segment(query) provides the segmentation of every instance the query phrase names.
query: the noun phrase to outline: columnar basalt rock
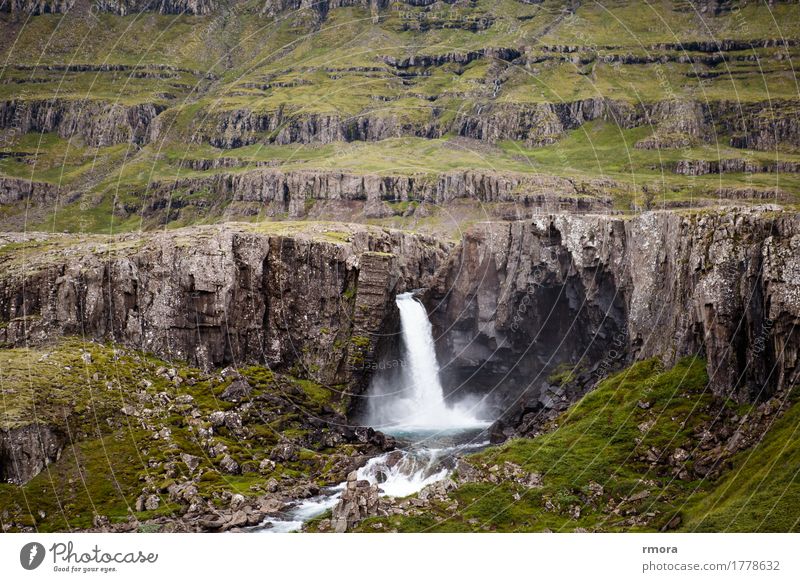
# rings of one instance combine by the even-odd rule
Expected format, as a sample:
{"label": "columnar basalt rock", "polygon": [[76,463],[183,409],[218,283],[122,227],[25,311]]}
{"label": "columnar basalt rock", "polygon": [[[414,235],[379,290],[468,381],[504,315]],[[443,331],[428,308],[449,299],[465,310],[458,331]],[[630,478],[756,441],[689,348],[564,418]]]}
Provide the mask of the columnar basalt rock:
{"label": "columnar basalt rock", "polygon": [[216,0],[94,0],[99,11],[115,14],[122,16],[144,12],[157,12],[161,14],[177,14],[208,15],[213,13],[218,7]]}
{"label": "columnar basalt rock", "polygon": [[800,144],[796,102],[785,100],[766,102],[697,101],[686,98],[675,98],[635,103],[602,97],[552,103],[478,102],[454,116],[447,110],[432,105],[427,120],[412,123],[369,109],[351,117],[338,114],[298,113],[284,107],[266,111],[239,109],[207,112],[193,129],[191,139],[223,148],[235,148],[256,143],[293,144],[324,144],[342,141],[373,141],[401,137],[439,138],[449,133],[492,143],[509,139],[522,141],[531,147],[554,144],[571,130],[598,119],[612,122],[623,128],[652,127],[655,133],[636,144],[639,149],[680,148],[700,143],[714,143],[722,139],[734,147],[768,151]]}
{"label": "columnar basalt rock", "polygon": [[[607,193],[608,189],[624,187],[613,180],[600,178],[583,180],[545,175],[483,171],[452,171],[439,174],[384,175],[347,173],[338,171],[287,171],[271,168],[261,168],[245,172],[223,173],[150,184],[147,190],[148,205],[143,210],[147,213],[165,207],[170,200],[176,207],[184,196],[206,195],[208,205],[225,201],[256,203],[270,214],[287,214],[294,219],[307,215],[309,201],[334,206],[356,201],[368,218],[393,214],[383,203],[412,201],[435,205],[444,205],[458,199],[472,200],[484,204],[504,203],[515,206],[520,218],[537,211],[611,211],[614,202]],[[121,209],[126,212],[141,212],[142,208],[131,205]]]}
{"label": "columnar basalt rock", "polygon": [[9,12],[12,14],[31,16],[46,14],[61,14],[65,13],[73,7],[75,0],[6,0],[0,3],[0,12]]}
{"label": "columnar basalt rock", "polygon": [[59,193],[59,189],[58,185],[44,182],[36,182],[19,178],[5,177],[0,177],[0,204],[14,204],[18,202],[27,200],[34,204],[40,205],[52,203],[57,197]]}
{"label": "columnar basalt rock", "polygon": [[651,212],[629,219],[600,216],[560,215],[511,224],[483,223],[468,233],[426,297],[430,307],[435,309],[432,319],[440,334],[440,359],[450,391],[478,386],[505,410],[523,400],[539,400],[540,408],[557,407],[557,401],[571,399],[552,377],[561,364],[571,371],[570,376],[584,376],[579,390],[590,389],[595,382],[628,360],[659,356],[669,364],[684,356],[699,353],[707,358],[711,390],[740,402],[761,400],[798,381],[800,338],[795,328],[800,316],[800,299],[797,295],[800,273],[796,250],[800,242],[800,217],[766,207],[759,209],[728,209],[711,212]]}

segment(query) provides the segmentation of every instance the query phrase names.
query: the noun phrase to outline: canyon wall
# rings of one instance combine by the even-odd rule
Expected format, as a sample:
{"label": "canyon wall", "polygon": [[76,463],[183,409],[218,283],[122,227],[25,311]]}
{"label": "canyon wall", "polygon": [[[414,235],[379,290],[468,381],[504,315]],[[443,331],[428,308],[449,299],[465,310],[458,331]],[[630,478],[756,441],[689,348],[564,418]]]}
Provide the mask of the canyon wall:
{"label": "canyon wall", "polygon": [[724,209],[711,212],[649,212],[630,219],[592,215],[559,215],[522,222],[480,224],[468,233],[425,297],[439,336],[440,357],[448,390],[454,392],[478,386],[504,411],[546,411],[563,409],[601,378],[631,360],[659,356],[668,365],[687,355],[701,354],[706,357],[711,390],[742,403],[761,400],[796,383],[800,375],[798,324],[800,320],[800,262],[797,251],[800,240],[800,217],[766,207],[759,209]]}
{"label": "canyon wall", "polygon": [[26,235],[7,235],[4,242],[14,243],[8,253],[0,252],[0,344],[14,346],[44,342],[63,335],[79,335],[118,343],[205,368],[256,363],[329,385],[352,385],[356,391],[363,389],[363,379],[377,355],[379,339],[392,315],[394,295],[401,291],[426,285],[446,255],[447,247],[427,237],[378,229],[337,225],[335,231],[321,230],[283,235],[232,226],[197,228],[140,236],[71,238],[54,235],[33,239]]}
{"label": "canyon wall", "polygon": [[783,100],[767,102],[711,101],[706,102],[681,99],[634,102],[597,97],[556,103],[506,103],[482,102],[456,114],[432,102],[427,122],[410,122],[383,111],[379,106],[348,117],[340,114],[297,113],[283,107],[269,111],[255,111],[251,109],[211,110],[193,127],[192,140],[221,148],[235,148],[256,143],[272,143],[280,145],[381,140],[402,137],[439,138],[449,133],[492,143],[507,139],[523,141],[530,147],[554,144],[568,132],[592,120],[603,119],[625,128],[646,126],[655,128],[655,133],[635,145],[644,149],[685,147],[695,143],[727,143],[734,147],[769,151],[778,148],[800,146],[800,137],[796,102]]}
{"label": "canyon wall", "polygon": [[148,103],[129,105],[89,99],[83,100],[55,99],[46,100],[34,99],[13,99],[0,102],[0,129],[9,129],[18,134],[33,132],[54,132],[64,139],[79,138],[88,145],[100,147],[129,142],[139,145],[146,143],[151,140],[151,127],[154,120],[164,109],[163,105]]}
{"label": "canyon wall", "polygon": [[363,391],[376,364],[390,351],[396,356],[398,323],[393,298],[400,291],[426,286],[425,297],[437,335],[444,380],[448,393],[480,392],[502,413],[520,404],[558,411],[627,361],[657,356],[668,364],[693,353],[706,356],[711,390],[740,402],[758,401],[797,382],[799,374],[796,324],[800,315],[800,259],[800,220],[796,214],[764,208],[645,213],[632,218],[592,214],[557,214],[524,221],[480,223],[472,228],[454,250],[430,237],[374,228],[341,225],[276,223],[265,231],[244,225],[191,228],[162,233],[108,238],[59,235],[3,235],[10,251],[0,251],[0,343],[13,346],[73,334],[112,341],[204,367],[257,362],[329,385],[347,385],[356,393]]}
{"label": "canyon wall", "polygon": [[[254,203],[260,208],[267,207],[269,214],[284,214],[294,218],[308,215],[308,202],[315,201],[331,203],[359,202],[367,217],[391,216],[396,212],[383,202],[416,202],[442,206],[457,199],[470,199],[484,204],[507,203],[513,213],[527,215],[533,210],[566,211],[611,210],[614,203],[607,190],[624,187],[611,179],[593,178],[583,180],[536,174],[502,173],[487,171],[452,171],[439,174],[382,175],[349,173],[337,171],[299,170],[295,171],[270,168],[262,168],[244,172],[224,173],[153,183],[135,199],[143,200],[145,215],[169,204],[178,209],[184,197],[195,201],[202,195],[209,204],[227,201]],[[141,213],[142,207],[139,202],[120,209],[127,213]]]}

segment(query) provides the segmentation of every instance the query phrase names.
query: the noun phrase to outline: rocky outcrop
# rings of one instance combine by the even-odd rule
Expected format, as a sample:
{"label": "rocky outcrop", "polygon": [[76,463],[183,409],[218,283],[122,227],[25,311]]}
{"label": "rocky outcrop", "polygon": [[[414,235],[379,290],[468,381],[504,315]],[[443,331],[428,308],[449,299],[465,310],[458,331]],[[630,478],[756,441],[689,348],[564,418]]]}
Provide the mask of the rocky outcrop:
{"label": "rocky outcrop", "polygon": [[125,236],[114,239],[92,237],[83,241],[56,236],[52,240],[55,248],[33,242],[24,264],[16,261],[13,253],[1,256],[0,289],[0,343],[13,345],[41,341],[62,335],[79,334],[115,342],[207,368],[237,362],[266,363],[274,369],[286,371],[327,384],[363,385],[360,375],[367,375],[396,292],[425,285],[445,256],[447,247],[423,236],[363,227],[341,225],[335,232],[321,226],[289,237],[229,226],[190,229],[144,236]]}
{"label": "rocky outcrop", "polygon": [[676,174],[695,176],[713,174],[742,173],[800,173],[800,162],[786,161],[767,162],[737,158],[715,160],[696,160],[690,159],[680,160],[671,166]]}
{"label": "rocky outcrop", "polygon": [[18,178],[4,177],[0,177],[0,205],[7,205],[16,203],[24,200],[28,200],[34,204],[48,204],[57,198],[59,191],[58,185],[49,183],[32,181]]}
{"label": "rocky outcrop", "polygon": [[304,10],[311,11],[320,21],[324,20],[332,9],[347,7],[360,7],[369,9],[375,11],[386,9],[389,4],[389,0],[265,0],[261,9],[261,14],[272,17],[283,15],[288,12]]}
{"label": "rocky outcrop", "polygon": [[23,485],[39,473],[50,463],[55,461],[59,458],[66,439],[62,434],[52,427],[40,424],[29,424],[25,426],[0,430],[0,482],[6,482]]}
{"label": "rocky outcrop", "polygon": [[[760,400],[797,382],[800,372],[800,338],[795,328],[800,316],[800,302],[796,293],[800,271],[796,250],[800,242],[800,219],[796,214],[778,212],[768,207],[757,210],[728,210],[695,213],[649,212],[629,220],[604,216],[563,215],[510,224],[485,223],[469,232],[425,299],[434,310],[431,319],[441,336],[437,345],[448,391],[467,391],[476,386],[491,399],[500,393],[503,409],[532,400],[541,410],[558,408],[558,401],[569,401],[626,361],[658,356],[670,364],[683,356],[700,353],[706,356],[711,389],[716,393],[743,402]],[[569,395],[559,386],[573,377],[582,377]]]}
{"label": "rocky outcrop", "polygon": [[714,102],[710,104],[712,117],[719,125],[721,133],[731,136],[730,145],[734,147],[768,151],[800,145],[800,107],[796,101],[774,100],[770,102],[746,103],[738,102]]}
{"label": "rocky outcrop", "polygon": [[[195,199],[204,193],[208,204],[232,201],[266,206],[271,214],[287,214],[291,217],[301,217],[307,214],[309,200],[333,205],[355,202],[361,205],[367,218],[394,214],[384,203],[413,201],[440,206],[458,199],[474,200],[486,205],[506,203],[510,208],[500,210],[514,218],[528,217],[534,211],[581,211],[611,209],[614,201],[608,194],[609,189],[623,187],[611,180],[595,179],[582,180],[535,174],[486,172],[482,171],[455,171],[438,174],[387,175],[353,174],[334,171],[286,171],[275,169],[262,169],[254,171],[186,178],[170,182],[151,184],[141,198],[148,200],[145,212],[151,212],[170,204],[177,209],[184,197]],[[130,206],[125,212],[140,212],[141,207]]]}
{"label": "rocky outcrop", "polygon": [[89,100],[12,100],[0,102],[0,129],[11,129],[20,134],[31,132],[53,132],[66,139],[79,138],[89,145],[99,147],[129,142],[141,145],[151,140],[150,128],[154,119],[164,109],[163,105],[148,103],[129,105]]}
{"label": "rocky outcrop", "polygon": [[[695,10],[704,16],[718,16],[727,14],[734,10],[739,9],[743,3],[738,2],[734,0],[689,0],[689,2]],[[755,3],[767,5],[771,7],[780,3],[788,3],[787,0],[756,0]]]}
{"label": "rocky outcrop", "polygon": [[115,14],[122,16],[144,12],[157,12],[161,14],[178,14],[207,15],[212,13],[217,7],[217,0],[94,0],[99,11]]}
{"label": "rocky outcrop", "polygon": [[411,122],[377,112],[363,112],[355,116],[346,116],[335,113],[325,114],[321,113],[303,114],[292,113],[282,107],[273,111],[255,112],[249,109],[240,109],[221,112],[211,112],[208,116],[210,122],[204,120],[203,127],[196,128],[191,137],[195,142],[207,142],[219,148],[235,148],[256,143],[273,143],[279,145],[298,143],[331,143],[339,141],[376,141],[394,137],[411,136],[434,138],[443,136],[447,129],[439,125],[433,117],[429,123]]}
{"label": "rocky outcrop", "polygon": [[2,0],[0,3],[0,12],[9,12],[13,14],[28,15],[34,16],[44,14],[62,14],[67,12],[74,4],[76,0]]}
{"label": "rocky outcrop", "polygon": [[519,50],[512,48],[487,48],[473,51],[461,52],[450,52],[438,54],[418,54],[407,57],[395,57],[390,55],[382,58],[383,62],[397,69],[422,68],[438,67],[447,64],[454,64],[464,66],[476,60],[483,58],[489,58],[509,62],[519,58],[522,54]]}
{"label": "rocky outcrop", "polygon": [[355,471],[348,475],[346,485],[339,501],[332,511],[331,523],[335,532],[344,533],[365,519],[378,514],[379,498],[379,489],[377,485],[372,485],[368,480],[359,480]]}
{"label": "rocky outcrop", "polygon": [[[741,103],[722,101],[703,102],[686,99],[673,99],[637,103],[597,97],[568,102],[514,103],[479,102],[452,118],[447,110],[432,103],[427,121],[410,122],[377,110],[364,110],[353,116],[316,113],[297,113],[282,107],[270,111],[256,112],[246,109],[207,112],[209,118],[193,130],[192,139],[222,148],[234,148],[257,143],[272,143],[283,145],[294,143],[332,143],[338,141],[374,141],[405,136],[438,138],[448,133],[490,142],[508,139],[524,141],[529,147],[555,143],[568,131],[594,120],[603,119],[625,128],[653,127],[654,133],[635,145],[640,149],[681,148],[704,142],[712,143],[723,137],[734,147],[764,150],[799,146],[800,142],[797,101],[781,101]],[[411,66],[412,60],[396,60],[398,64]]]}

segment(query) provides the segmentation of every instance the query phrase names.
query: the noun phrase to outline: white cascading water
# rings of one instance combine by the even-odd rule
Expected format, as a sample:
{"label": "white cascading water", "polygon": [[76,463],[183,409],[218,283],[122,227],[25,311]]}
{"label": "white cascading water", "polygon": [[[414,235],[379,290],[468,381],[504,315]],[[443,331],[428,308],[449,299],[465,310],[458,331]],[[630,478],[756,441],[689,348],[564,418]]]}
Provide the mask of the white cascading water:
{"label": "white cascading water", "polygon": [[[358,478],[379,486],[383,496],[404,497],[418,492],[427,486],[448,476],[452,469],[454,459],[471,449],[479,449],[489,442],[475,440],[489,423],[476,416],[477,403],[470,404],[466,401],[450,406],[446,403],[440,379],[431,325],[424,306],[409,293],[403,293],[396,298],[401,320],[403,342],[405,349],[400,385],[373,385],[370,390],[370,405],[369,424],[408,443],[407,448],[395,450],[373,458],[358,470]],[[280,518],[269,518],[259,530],[279,533],[299,530],[304,522],[335,506],[346,484],[342,483],[323,494],[300,502]]]}
{"label": "white cascading water", "polygon": [[412,431],[465,429],[486,426],[485,422],[475,416],[475,406],[465,403],[448,406],[445,401],[443,389],[439,377],[439,367],[436,355],[432,327],[423,304],[413,297],[413,293],[404,293],[395,298],[400,314],[402,335],[405,351],[402,369],[402,386],[389,388],[383,387],[380,394],[375,394],[370,404],[370,424],[388,433]]}

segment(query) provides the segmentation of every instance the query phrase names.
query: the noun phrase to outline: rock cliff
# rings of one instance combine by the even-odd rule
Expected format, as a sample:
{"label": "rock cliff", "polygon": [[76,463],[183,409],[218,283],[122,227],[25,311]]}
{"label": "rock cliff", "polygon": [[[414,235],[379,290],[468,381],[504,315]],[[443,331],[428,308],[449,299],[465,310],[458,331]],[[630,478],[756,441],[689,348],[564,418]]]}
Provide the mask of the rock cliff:
{"label": "rock cliff", "polygon": [[222,148],[235,148],[256,143],[290,144],[295,143],[331,143],[339,141],[373,141],[401,137],[439,138],[448,133],[492,143],[508,139],[524,141],[529,147],[553,144],[569,131],[593,120],[602,119],[626,128],[647,126],[655,129],[654,133],[636,146],[643,149],[679,148],[698,143],[713,143],[722,138],[734,147],[767,151],[800,145],[797,118],[797,102],[776,100],[769,102],[695,101],[690,99],[672,99],[643,102],[634,102],[598,97],[574,101],[531,103],[512,103],[481,102],[456,113],[432,103],[426,120],[411,122],[376,109],[362,111],[356,115],[295,112],[283,107],[268,111],[245,109],[210,111],[194,127],[192,139]]}
{"label": "rock cliff", "polygon": [[144,12],[157,12],[163,14],[178,14],[207,15],[212,13],[217,8],[218,4],[215,0],[94,0],[98,10],[122,16]]}
{"label": "rock cliff", "polygon": [[[308,214],[309,202],[317,201],[333,205],[355,201],[362,205],[366,217],[379,217],[395,213],[385,202],[416,202],[442,206],[457,199],[470,199],[484,204],[509,203],[522,218],[536,210],[565,211],[612,210],[614,200],[606,194],[610,188],[622,187],[610,179],[594,178],[583,180],[544,175],[482,171],[453,171],[437,174],[384,175],[347,173],[338,171],[295,171],[264,168],[243,172],[211,174],[207,176],[183,178],[174,181],[153,183],[136,199],[147,200],[146,213],[170,204],[177,209],[184,197],[196,200],[203,195],[207,204],[229,201],[249,203],[268,208],[270,214],[287,214],[294,219]],[[141,212],[139,205],[122,208],[127,212]]]}
{"label": "rock cliff", "polygon": [[89,145],[99,147],[129,142],[141,145],[151,140],[151,124],[165,106],[146,102],[136,105],[128,105],[91,100],[67,100],[63,99],[41,100],[12,99],[0,102],[0,129],[13,129],[15,133],[42,132],[53,132],[66,139],[79,138]]}
{"label": "rock cliff", "polygon": [[5,0],[0,3],[0,12],[8,12],[19,15],[29,15],[34,16],[44,14],[62,14],[71,9],[76,0]]}
{"label": "rock cliff", "polygon": [[351,385],[358,391],[380,349],[379,340],[394,307],[393,298],[397,292],[426,285],[446,254],[447,246],[427,237],[386,230],[335,225],[273,235],[242,225],[191,229],[141,236],[71,238],[13,235],[5,240],[16,243],[0,256],[3,267],[0,279],[0,344],[13,345],[48,341],[58,336],[76,334],[119,343],[205,368],[245,362],[265,363],[275,369],[330,385]]}
{"label": "rock cliff", "polygon": [[482,223],[467,234],[425,298],[439,333],[440,360],[449,391],[467,390],[477,385],[506,411],[557,409],[592,387],[593,383],[630,360],[659,356],[670,364],[687,355],[700,353],[706,356],[711,387],[715,393],[742,402],[762,400],[798,381],[800,339],[795,327],[800,317],[798,245],[800,241],[800,220],[795,213],[774,212],[768,207],[757,210],[728,209],[711,212],[651,212],[629,219],[590,215],[559,215],[510,224]]}

